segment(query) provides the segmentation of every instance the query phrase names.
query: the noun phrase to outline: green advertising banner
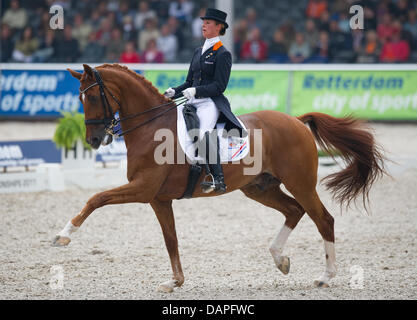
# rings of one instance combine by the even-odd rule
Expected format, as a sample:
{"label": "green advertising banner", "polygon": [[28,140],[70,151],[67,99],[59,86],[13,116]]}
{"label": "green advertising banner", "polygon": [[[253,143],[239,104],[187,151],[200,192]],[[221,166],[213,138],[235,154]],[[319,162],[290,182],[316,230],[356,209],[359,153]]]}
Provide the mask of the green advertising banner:
{"label": "green advertising banner", "polygon": [[406,120],[417,119],[417,71],[299,71],[295,71],[293,75],[293,87],[291,99],[291,114],[297,116],[309,112],[322,112],[337,117],[341,117],[350,114],[360,118],[379,120]]}
{"label": "green advertising banner", "polygon": [[[285,112],[286,108],[286,99],[288,87],[288,71],[241,71],[237,70],[232,72],[227,89],[225,94],[231,104],[232,110],[236,115],[247,113],[260,110],[276,110]],[[186,71],[173,71],[149,70],[145,72],[145,77],[150,81],[163,93],[168,87],[174,87],[184,83],[187,73]]]}

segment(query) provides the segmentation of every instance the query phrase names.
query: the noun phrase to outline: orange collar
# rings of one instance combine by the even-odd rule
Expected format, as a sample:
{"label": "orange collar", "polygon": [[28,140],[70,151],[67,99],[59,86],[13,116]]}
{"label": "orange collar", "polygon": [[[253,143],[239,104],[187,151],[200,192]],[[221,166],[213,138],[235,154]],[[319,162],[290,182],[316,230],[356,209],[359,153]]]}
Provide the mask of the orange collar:
{"label": "orange collar", "polygon": [[216,43],[213,47],[213,51],[217,51],[219,48],[223,46],[222,42],[220,41]]}

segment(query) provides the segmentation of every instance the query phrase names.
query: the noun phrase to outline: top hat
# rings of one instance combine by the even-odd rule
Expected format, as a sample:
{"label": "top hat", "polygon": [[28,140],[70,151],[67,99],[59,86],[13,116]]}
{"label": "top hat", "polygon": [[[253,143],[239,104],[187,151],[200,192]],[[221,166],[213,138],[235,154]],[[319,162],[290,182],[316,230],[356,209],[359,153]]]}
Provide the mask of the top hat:
{"label": "top hat", "polygon": [[206,12],[204,17],[200,17],[202,20],[207,19],[214,20],[220,22],[224,24],[226,29],[228,28],[228,25],[226,21],[227,13],[217,9],[209,8],[206,11]]}

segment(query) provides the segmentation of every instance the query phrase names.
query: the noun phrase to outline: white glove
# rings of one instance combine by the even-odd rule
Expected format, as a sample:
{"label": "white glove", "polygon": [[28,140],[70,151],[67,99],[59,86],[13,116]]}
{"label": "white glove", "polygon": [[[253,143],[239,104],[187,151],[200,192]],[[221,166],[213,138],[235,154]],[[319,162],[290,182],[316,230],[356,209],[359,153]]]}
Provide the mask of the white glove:
{"label": "white glove", "polygon": [[172,98],[175,94],[175,90],[170,87],[171,88],[169,88],[165,91],[164,96],[168,98]]}
{"label": "white glove", "polygon": [[182,92],[185,98],[188,98],[186,99],[190,100],[195,97],[196,92],[196,88],[193,87],[191,88],[186,89],[183,91]]}

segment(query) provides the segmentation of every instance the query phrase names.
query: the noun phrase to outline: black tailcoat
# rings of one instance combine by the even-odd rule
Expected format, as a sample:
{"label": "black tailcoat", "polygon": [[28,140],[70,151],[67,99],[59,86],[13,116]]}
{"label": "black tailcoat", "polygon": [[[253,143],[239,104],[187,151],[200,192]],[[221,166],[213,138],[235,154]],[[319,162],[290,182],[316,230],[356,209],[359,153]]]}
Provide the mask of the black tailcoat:
{"label": "black tailcoat", "polygon": [[230,76],[232,64],[232,58],[231,53],[223,46],[218,43],[201,54],[202,47],[196,49],[193,56],[185,83],[173,89],[178,93],[188,88],[193,87],[197,88],[195,98],[211,98],[220,112],[219,122],[226,122],[225,129],[228,131],[232,129],[238,129],[240,135],[242,135],[243,128],[231,110],[229,102],[223,93],[226,89]]}

